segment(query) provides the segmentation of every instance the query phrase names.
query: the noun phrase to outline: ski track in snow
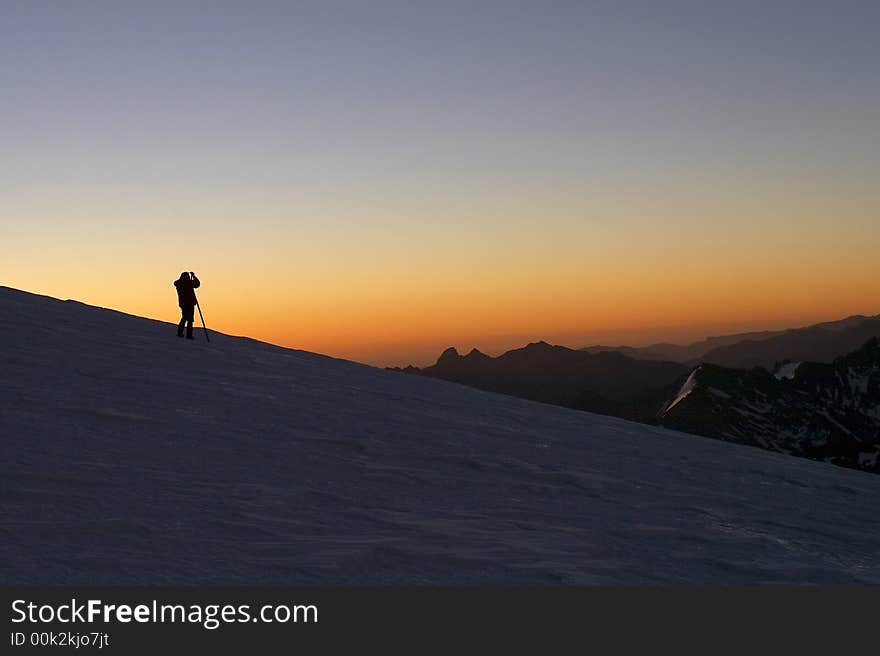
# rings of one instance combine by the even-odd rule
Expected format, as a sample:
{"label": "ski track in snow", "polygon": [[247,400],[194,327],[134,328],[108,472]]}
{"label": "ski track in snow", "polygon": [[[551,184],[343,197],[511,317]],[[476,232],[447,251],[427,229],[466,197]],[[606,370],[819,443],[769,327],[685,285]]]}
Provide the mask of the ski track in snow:
{"label": "ski track in snow", "polygon": [[880,582],[880,477],[760,450],[484,392],[433,379],[411,376],[211,332],[213,342],[177,340],[174,325],[0,288],[0,458],[0,581],[4,584],[356,584],[564,584],[775,584]]}

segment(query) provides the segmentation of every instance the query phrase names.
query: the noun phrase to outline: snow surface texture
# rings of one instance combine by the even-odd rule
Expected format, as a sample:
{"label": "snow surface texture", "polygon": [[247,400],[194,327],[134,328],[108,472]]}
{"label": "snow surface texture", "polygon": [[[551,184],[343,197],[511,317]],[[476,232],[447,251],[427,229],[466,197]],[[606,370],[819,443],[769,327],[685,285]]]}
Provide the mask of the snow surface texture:
{"label": "snow surface texture", "polygon": [[645,584],[880,583],[880,477],[742,446],[484,392],[434,379],[411,376],[214,333],[210,344],[177,339],[174,325],[0,288],[0,459],[0,584]]}

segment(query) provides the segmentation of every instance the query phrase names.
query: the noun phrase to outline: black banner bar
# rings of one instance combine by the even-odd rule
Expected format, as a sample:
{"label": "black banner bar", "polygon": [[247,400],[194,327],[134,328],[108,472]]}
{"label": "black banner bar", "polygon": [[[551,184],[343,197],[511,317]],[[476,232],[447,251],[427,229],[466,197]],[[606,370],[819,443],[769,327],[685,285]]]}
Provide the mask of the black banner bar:
{"label": "black banner bar", "polygon": [[464,588],[66,588],[1,588],[6,630],[2,653],[216,654],[221,653],[289,654],[302,649],[337,650],[392,649],[414,653],[438,647],[471,653],[481,645],[491,646],[487,653],[509,648],[527,649],[536,653],[555,653],[579,645],[581,650],[605,653],[622,649],[739,648],[752,650],[770,635],[785,640],[787,648],[800,644],[814,648],[823,645],[837,652],[873,627],[880,592],[872,588]]}

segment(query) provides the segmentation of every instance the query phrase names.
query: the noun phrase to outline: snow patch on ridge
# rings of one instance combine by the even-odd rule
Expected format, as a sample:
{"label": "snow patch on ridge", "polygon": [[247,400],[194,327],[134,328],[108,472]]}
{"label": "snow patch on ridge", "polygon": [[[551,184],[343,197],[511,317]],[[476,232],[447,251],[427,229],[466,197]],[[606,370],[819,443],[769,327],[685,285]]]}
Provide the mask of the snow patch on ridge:
{"label": "snow patch on ridge", "polygon": [[781,365],[774,375],[778,380],[785,379],[790,380],[794,378],[796,370],[800,366],[801,362],[791,362]]}
{"label": "snow patch on ridge", "polygon": [[665,408],[664,413],[668,412],[691,393],[695,388],[697,383],[696,378],[696,374],[700,371],[701,367],[696,367],[691,373],[681,388],[673,401]]}

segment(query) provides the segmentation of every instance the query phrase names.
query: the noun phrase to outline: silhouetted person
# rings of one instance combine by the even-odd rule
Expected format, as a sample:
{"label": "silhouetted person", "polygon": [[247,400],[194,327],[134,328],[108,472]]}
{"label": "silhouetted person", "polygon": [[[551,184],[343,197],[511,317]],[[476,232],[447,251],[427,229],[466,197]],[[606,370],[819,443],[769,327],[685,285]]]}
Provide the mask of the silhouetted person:
{"label": "silhouetted person", "polygon": [[182,316],[178,326],[177,337],[184,337],[184,327],[186,327],[186,339],[193,339],[194,308],[197,303],[194,289],[200,287],[200,282],[193,272],[182,272],[179,278],[173,283],[177,290],[179,306],[181,308]]}

